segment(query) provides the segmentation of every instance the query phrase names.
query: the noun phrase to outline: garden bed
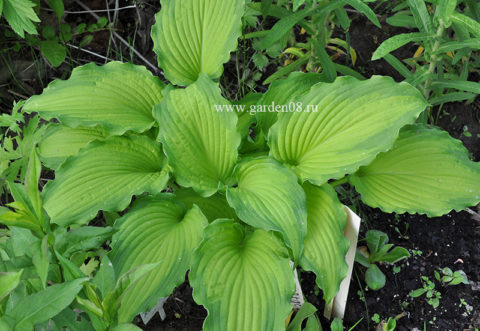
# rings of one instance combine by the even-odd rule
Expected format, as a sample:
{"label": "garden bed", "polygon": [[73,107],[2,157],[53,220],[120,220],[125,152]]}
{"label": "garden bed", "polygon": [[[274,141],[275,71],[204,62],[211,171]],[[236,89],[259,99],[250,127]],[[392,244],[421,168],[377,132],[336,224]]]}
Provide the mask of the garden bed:
{"label": "garden bed", "polygon": [[[452,212],[444,217],[428,218],[423,215],[402,215],[388,214],[362,204],[357,212],[362,218],[360,239],[364,237],[366,230],[375,229],[388,233],[391,243],[408,249],[413,256],[396,264],[401,267],[401,271],[395,274],[391,265],[381,265],[380,269],[385,273],[387,280],[385,287],[377,291],[368,290],[364,281],[365,268],[356,263],[350,289],[344,320],[344,325],[347,329],[359,322],[354,330],[373,330],[378,326],[371,318],[377,313],[382,321],[392,317],[398,317],[397,330],[431,329],[446,330],[474,330],[480,326],[480,278],[480,223],[472,219],[471,215],[466,212]],[[401,79],[397,72],[382,60],[374,62],[368,60],[378,44],[393,34],[405,32],[401,29],[388,27],[385,23],[385,29],[379,29],[362,18],[358,17],[352,22],[351,33],[352,45],[360,57],[356,68],[366,76],[377,74],[391,76],[399,80]],[[479,108],[474,104],[455,103],[447,105],[439,114],[437,108],[434,114],[439,117],[437,125],[450,133],[453,137],[461,140],[477,162],[480,158],[480,133]],[[158,316],[146,326],[141,325],[148,330],[200,330],[206,313],[204,309],[196,305],[191,296],[191,288],[184,284],[177,289],[165,304],[166,320],[162,322]],[[435,281],[434,271],[444,267],[464,271],[470,281],[470,285],[443,286],[436,282],[436,288],[442,295],[439,307],[433,309],[424,297],[411,298],[408,293],[422,286],[421,275]],[[307,300],[318,308],[318,312],[323,312],[324,305],[321,291],[316,287],[314,274],[303,272],[301,276],[301,283]],[[408,57],[415,52],[415,48],[406,47],[397,52],[400,58]],[[322,323],[327,326],[327,320],[323,317]],[[401,236],[395,229],[402,231]],[[352,201],[343,201],[347,204]],[[356,203],[361,203],[357,198]]]}
{"label": "garden bed", "polygon": [[[392,265],[380,265],[387,278],[386,286],[378,291],[366,290],[364,279],[365,268],[355,264],[343,325],[348,328],[357,323],[356,330],[373,330],[377,324],[371,318],[377,313],[381,319],[398,316],[398,330],[428,329],[457,330],[480,328],[480,250],[480,223],[472,219],[467,212],[453,212],[443,217],[431,219],[421,215],[401,215],[387,214],[363,205],[356,196],[343,202],[358,204],[357,212],[363,220],[361,228],[360,240],[368,229],[376,229],[387,233],[391,242],[410,251],[412,257],[396,264],[401,269],[394,272]],[[384,25],[385,29],[378,29],[361,17],[355,17],[350,28],[352,46],[358,54],[356,69],[367,77],[375,74],[391,76],[400,81],[399,74],[382,59],[373,63],[368,59],[381,42],[394,34],[405,31]],[[174,291],[165,304],[166,319],[162,322],[157,315],[146,327],[137,317],[136,324],[147,330],[200,330],[207,311],[193,302],[191,288],[185,283]],[[437,125],[450,133],[453,137],[461,140],[471,153],[474,160],[480,160],[480,143],[479,106],[475,104],[454,103],[434,112],[434,117],[438,118]],[[137,49],[151,63],[156,64],[151,41],[149,37],[154,14],[159,8],[157,1],[138,1],[138,10],[120,12],[117,28],[119,33],[127,40],[132,38],[134,27],[140,37],[135,44]],[[422,286],[421,276],[425,276],[436,283],[436,288],[442,295],[439,307],[433,309],[423,297],[411,298],[408,293]],[[434,271],[444,267],[464,271],[470,281],[469,285],[444,286],[434,279]],[[318,308],[319,313],[323,311],[322,292],[316,287],[314,273],[301,273],[301,283],[307,300]],[[100,32],[95,34],[94,41],[87,48],[96,53],[102,53],[109,36]],[[65,64],[61,68],[45,70],[46,83],[56,78],[68,76],[69,65]],[[72,57],[81,64],[90,61],[99,61],[94,55],[72,49]],[[414,48],[405,47],[398,54],[400,58],[409,57],[415,52]],[[226,64],[226,75],[237,79],[234,64]],[[39,93],[43,87],[35,79],[31,84],[32,93]],[[96,1],[82,1],[94,10]],[[87,13],[80,17],[87,22],[93,20]],[[28,54],[19,54],[26,59],[15,58],[19,60],[32,61]],[[270,67],[264,74],[264,78],[268,77],[275,69]],[[83,9],[72,3],[71,11]],[[16,95],[27,93],[19,90]],[[136,63],[143,63],[134,57]]]}

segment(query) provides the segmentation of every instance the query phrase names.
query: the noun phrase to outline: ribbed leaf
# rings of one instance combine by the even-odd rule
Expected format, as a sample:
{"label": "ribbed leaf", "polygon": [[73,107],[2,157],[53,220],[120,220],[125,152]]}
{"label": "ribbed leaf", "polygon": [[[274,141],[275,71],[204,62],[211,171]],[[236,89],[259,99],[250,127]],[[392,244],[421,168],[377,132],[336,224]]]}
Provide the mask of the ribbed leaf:
{"label": "ribbed leaf", "polygon": [[164,188],[168,179],[168,173],[163,168],[164,158],[159,144],[145,137],[129,136],[131,137],[112,137],[102,142],[98,141],[91,142],[87,148],[81,150],[77,155],[66,160],[56,173],[55,180],[48,183],[44,190],[44,207],[54,223],[66,226],[73,223],[84,223],[94,218],[99,210],[110,211],[119,211],[127,207],[133,195],[145,192],[158,193]]}
{"label": "ribbed leaf", "polygon": [[67,157],[78,154],[76,153],[91,141],[96,140],[103,140],[106,136],[105,130],[98,128],[78,127],[80,128],[73,129],[60,124],[50,124],[45,133],[39,145],[39,152],[42,162],[48,167],[55,170],[60,164],[64,162]]}
{"label": "ribbed leaf", "polygon": [[330,185],[326,184],[321,187],[317,187],[307,183],[303,187],[306,192],[308,221],[308,231],[305,239],[303,255],[300,260],[300,265],[302,269],[315,272],[317,284],[323,290],[325,302],[329,302],[335,296],[339,288],[340,283],[346,275],[348,267],[345,261],[345,256],[349,248],[350,243],[344,236],[344,232],[347,219],[345,208],[339,201],[335,191]]}
{"label": "ribbed leaf", "polygon": [[236,167],[234,176],[238,184],[238,187],[227,188],[227,201],[236,211],[240,219],[249,225],[267,230],[272,230],[281,232],[287,245],[291,248],[295,259],[297,262],[303,248],[303,243],[307,230],[305,193],[298,183],[295,175],[288,169],[269,157],[263,157],[254,159],[245,159]]}
{"label": "ribbed leaf", "polygon": [[66,81],[58,80],[53,82],[39,95],[31,97],[25,104],[23,109],[28,112],[38,112],[42,118],[49,119],[56,118],[62,123],[70,127],[102,125],[110,134],[121,134],[129,130],[142,132],[150,128],[155,123],[152,114],[152,107],[162,99],[162,90],[164,85],[158,77],[154,77],[145,67],[119,62],[111,62],[103,66],[98,66],[92,63],[74,69],[70,78]]}
{"label": "ribbed leaf", "polygon": [[469,206],[476,205],[480,200],[480,168],[478,164],[469,160],[467,151],[459,141],[450,137],[447,132],[432,128],[421,126],[409,126],[402,131],[392,150],[381,154],[368,166],[360,168],[358,172],[350,177],[350,181],[362,196],[362,200],[367,204],[374,207],[378,207],[387,212],[405,213],[403,212],[426,214],[431,217],[445,214],[453,209],[459,211]]}
{"label": "ribbed leaf", "polygon": [[160,127],[159,139],[164,145],[164,150],[167,156],[169,165],[173,168],[177,183],[185,187],[191,187],[204,196],[209,196],[215,193],[219,186],[225,185],[231,175],[238,154],[237,149],[240,143],[240,134],[236,131],[237,115],[233,112],[221,112],[216,110],[215,105],[229,104],[221,96],[219,87],[206,76],[202,74],[198,81],[185,89],[171,90],[167,93],[163,102],[156,106],[154,112]]}
{"label": "ribbed leaf", "polygon": [[145,197],[136,201],[133,207],[129,212],[116,222],[115,226],[120,231],[113,236],[111,259],[117,275],[141,265],[159,262],[161,263],[140,280],[124,295],[118,315],[120,322],[128,322],[137,314],[152,308],[157,302],[159,298],[168,296],[176,286],[184,282],[186,272],[189,268],[192,254],[195,247],[199,244],[203,234],[203,228],[209,223],[198,207],[194,206],[186,212],[185,208],[180,204],[168,199],[167,195],[156,197]]}
{"label": "ribbed leaf", "polygon": [[207,198],[202,197],[196,193],[191,189],[181,189],[174,192],[176,200],[182,203],[189,209],[196,205],[200,208],[203,214],[204,214],[210,223],[217,219],[225,218],[232,219],[236,219],[237,217],[233,208],[229,206],[225,196],[218,193],[214,195]]}
{"label": "ribbed leaf", "polygon": [[418,90],[406,83],[396,83],[389,77],[375,76],[368,80],[360,81],[350,77],[341,77],[331,84],[319,83],[312,87],[309,93],[300,99],[304,107],[311,105],[315,111],[309,112],[281,113],[277,122],[270,130],[269,141],[271,155],[288,166],[303,180],[308,180],[320,186],[329,179],[342,177],[346,174],[355,172],[359,166],[367,164],[380,152],[388,150],[393,144],[401,127],[412,122],[424,110],[426,103]]}
{"label": "ribbed leaf", "polygon": [[152,38],[154,42],[154,50],[157,54],[159,66],[164,70],[165,77],[173,83],[179,85],[187,85],[196,81],[200,73],[208,74],[213,79],[219,78],[223,71],[223,64],[229,60],[230,54],[237,46],[237,39],[241,34],[241,19],[244,9],[244,0],[195,0],[169,1],[163,0],[161,11],[155,15],[156,21],[152,29]]}
{"label": "ribbed leaf", "polygon": [[270,86],[268,90],[259,101],[258,104],[266,108],[261,111],[257,111],[255,115],[257,120],[258,126],[262,129],[264,133],[267,133],[270,127],[277,121],[278,113],[275,109],[275,106],[286,107],[287,110],[296,109],[295,100],[302,95],[309,91],[312,86],[321,81],[321,76],[316,73],[311,73],[295,72],[290,74],[287,78],[273,82]]}
{"label": "ribbed leaf", "polygon": [[243,226],[230,220],[218,220],[206,227],[204,240],[194,254],[189,280],[194,290],[193,295],[196,302],[205,306],[209,313],[204,323],[203,329],[207,331],[212,330],[224,331],[285,330],[285,319],[291,310],[290,300],[295,290],[293,271],[289,264],[289,259],[285,248],[273,233],[258,229],[247,232]]}

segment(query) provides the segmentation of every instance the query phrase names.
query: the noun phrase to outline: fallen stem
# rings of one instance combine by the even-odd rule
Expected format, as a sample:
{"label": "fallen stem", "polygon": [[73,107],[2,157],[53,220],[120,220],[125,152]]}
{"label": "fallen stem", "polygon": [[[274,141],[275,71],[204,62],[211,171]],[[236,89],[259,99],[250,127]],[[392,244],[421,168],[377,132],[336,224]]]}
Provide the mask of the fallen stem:
{"label": "fallen stem", "polygon": [[[131,45],[117,33],[118,32],[113,31],[113,35],[117,38],[125,45],[131,49],[135,55],[143,61],[146,65],[152,69],[155,73],[163,75],[163,72],[156,67],[156,66],[151,63],[141,54]],[[80,1],[79,0],[75,0],[76,3],[83,8],[94,17],[98,20],[100,17],[96,14],[87,6]]]}
{"label": "fallen stem", "polygon": [[81,50],[82,51],[100,58],[107,61],[113,61],[113,60],[100,54],[94,52],[86,49],[81,48],[77,46],[67,43],[66,44],[66,45],[75,49]]}
{"label": "fallen stem", "polygon": [[[121,7],[117,9],[108,9],[94,10],[74,11],[64,11],[65,14],[78,14],[95,13],[108,12],[124,10],[129,9],[133,9],[138,7],[136,5],[133,5],[129,6]],[[45,11],[54,12],[54,10],[49,8],[40,8]]]}
{"label": "fallen stem", "polygon": [[472,219],[473,219],[478,222],[480,222],[480,214],[469,208],[466,208],[466,210],[471,216],[472,214]]}

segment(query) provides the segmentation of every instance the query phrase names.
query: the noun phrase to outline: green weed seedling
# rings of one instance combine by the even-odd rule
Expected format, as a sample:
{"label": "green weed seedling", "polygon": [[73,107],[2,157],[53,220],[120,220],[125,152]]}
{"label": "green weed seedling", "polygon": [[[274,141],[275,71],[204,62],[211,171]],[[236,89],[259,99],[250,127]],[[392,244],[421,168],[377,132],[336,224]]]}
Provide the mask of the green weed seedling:
{"label": "green weed seedling", "polygon": [[366,233],[366,237],[365,239],[367,244],[368,250],[364,250],[358,249],[354,260],[367,268],[365,276],[365,280],[368,286],[373,290],[377,290],[385,286],[386,278],[382,271],[378,267],[375,263],[386,263],[393,264],[406,258],[410,257],[409,251],[402,247],[396,247],[392,244],[388,244],[389,239],[386,233],[376,230],[371,230]]}
{"label": "green weed seedling", "polygon": [[473,307],[466,302],[465,299],[461,298],[460,297],[460,302],[459,307],[464,307],[465,309],[465,313],[467,316],[471,314],[473,310]]}
{"label": "green weed seedling", "polygon": [[462,283],[467,285],[469,284],[467,276],[462,272],[458,271],[453,272],[450,268],[446,267],[445,268],[441,268],[437,271],[434,272],[435,278],[444,285],[450,286],[453,285],[457,285]]}
{"label": "green weed seedling", "polygon": [[379,314],[375,313],[373,317],[371,318],[377,325],[377,326],[376,330],[387,331],[394,331],[396,327],[397,323],[397,320],[407,315],[405,312],[402,313],[394,317],[390,317],[387,319],[382,320]]}
{"label": "green weed seedling", "polygon": [[421,276],[422,284],[422,288],[417,289],[413,291],[409,294],[410,297],[415,298],[419,297],[425,294],[427,299],[428,304],[432,306],[435,309],[439,306],[440,302],[440,300],[442,297],[440,292],[435,289],[435,283],[425,276]]}

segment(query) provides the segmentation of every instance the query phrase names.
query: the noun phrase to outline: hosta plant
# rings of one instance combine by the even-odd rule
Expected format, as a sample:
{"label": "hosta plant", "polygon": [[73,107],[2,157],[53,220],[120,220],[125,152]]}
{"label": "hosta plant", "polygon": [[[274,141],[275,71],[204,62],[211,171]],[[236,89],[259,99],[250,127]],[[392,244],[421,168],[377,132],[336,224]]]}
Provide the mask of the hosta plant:
{"label": "hosta plant", "polygon": [[[277,330],[285,328],[285,321],[291,310],[290,300],[295,290],[294,270],[290,264],[313,272],[327,302],[335,296],[347,269],[344,256],[350,244],[343,235],[347,217],[333,186],[348,182],[360,192],[365,203],[389,212],[416,212],[436,216],[480,202],[480,170],[461,143],[439,129],[412,124],[427,105],[419,90],[406,83],[396,83],[390,78],[376,76],[364,81],[349,77],[339,77],[332,83],[324,83],[320,74],[293,73],[288,78],[274,82],[264,95],[254,94],[235,102],[236,108],[223,96],[218,81],[242,30],[241,21],[244,6],[242,0],[177,0],[163,2],[151,33],[159,64],[171,84],[167,85],[143,67],[116,62],[100,66],[89,64],[75,69],[69,79],[55,81],[40,95],[30,98],[24,105],[25,112],[36,112],[45,120],[56,119],[47,128],[37,149],[43,164],[55,171],[55,176],[42,191],[42,204],[53,230],[51,241],[55,242],[57,229],[82,229],[101,212],[105,215],[122,211],[122,216],[116,219],[110,251],[76,298],[74,306],[87,313],[95,329],[104,330],[131,322],[136,315],[153,307],[159,298],[168,296],[176,286],[184,282],[187,270],[195,301],[209,311],[203,327],[207,330]],[[257,110],[273,102],[277,105],[295,105],[294,111],[262,112]],[[82,279],[86,275],[73,268],[69,279]],[[7,311],[2,320],[13,325],[18,322]],[[61,260],[68,266],[71,258]]]}

